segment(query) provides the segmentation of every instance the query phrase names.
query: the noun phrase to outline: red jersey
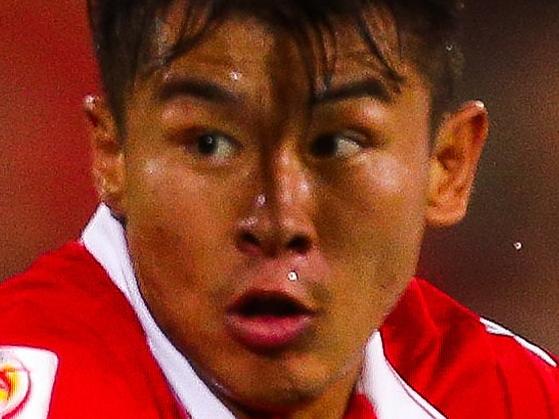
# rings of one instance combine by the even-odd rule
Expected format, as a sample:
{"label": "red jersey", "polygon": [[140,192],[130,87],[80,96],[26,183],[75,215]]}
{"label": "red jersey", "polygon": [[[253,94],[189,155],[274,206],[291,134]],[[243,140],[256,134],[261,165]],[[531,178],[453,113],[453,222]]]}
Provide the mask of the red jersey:
{"label": "red jersey", "polygon": [[[75,242],[39,259],[27,272],[0,283],[0,418],[38,419],[99,418],[218,418],[233,417],[193,372],[185,371],[186,381],[178,382],[166,365],[174,355],[180,368],[188,368],[188,362],[179,354],[166,353],[165,346],[158,346],[157,340],[167,338],[154,335],[138,304],[114,277],[121,274],[105,263],[86,232],[84,242]],[[559,370],[555,358],[497,325],[480,318],[422,280],[414,279],[396,307],[367,345],[363,372],[345,418],[559,418]]]}

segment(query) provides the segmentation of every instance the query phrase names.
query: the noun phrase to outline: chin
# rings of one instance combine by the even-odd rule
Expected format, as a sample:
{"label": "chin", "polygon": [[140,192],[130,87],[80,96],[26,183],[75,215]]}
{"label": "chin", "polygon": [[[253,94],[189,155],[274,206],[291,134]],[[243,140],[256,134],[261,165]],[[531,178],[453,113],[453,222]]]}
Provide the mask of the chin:
{"label": "chin", "polygon": [[302,408],[320,396],[326,386],[318,383],[307,383],[305,387],[289,385],[281,385],[268,383],[262,386],[256,391],[249,391],[244,394],[236,394],[232,399],[236,405],[241,406],[245,410],[264,415],[284,413]]}
{"label": "chin", "polygon": [[236,376],[241,378],[224,387],[232,390],[225,392],[227,398],[235,405],[241,407],[243,411],[247,410],[259,414],[269,415],[283,413],[299,409],[319,398],[342,374],[333,369],[305,359],[294,360],[290,363],[282,363],[268,370],[264,375],[261,369],[258,374],[254,373],[238,372]]}

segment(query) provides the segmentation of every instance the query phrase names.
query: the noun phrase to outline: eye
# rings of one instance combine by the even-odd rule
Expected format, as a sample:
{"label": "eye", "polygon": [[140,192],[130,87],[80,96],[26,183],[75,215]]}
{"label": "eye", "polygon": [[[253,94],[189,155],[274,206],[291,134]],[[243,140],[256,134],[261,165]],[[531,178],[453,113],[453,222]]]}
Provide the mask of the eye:
{"label": "eye", "polygon": [[200,156],[204,158],[210,158],[216,160],[226,160],[234,156],[237,150],[237,147],[234,141],[223,135],[214,133],[199,135],[191,146],[192,150]]}
{"label": "eye", "polygon": [[317,138],[311,143],[310,152],[313,157],[321,159],[344,158],[350,157],[360,152],[363,148],[362,144],[358,141],[346,135],[340,134],[335,134],[333,135],[324,135]]}

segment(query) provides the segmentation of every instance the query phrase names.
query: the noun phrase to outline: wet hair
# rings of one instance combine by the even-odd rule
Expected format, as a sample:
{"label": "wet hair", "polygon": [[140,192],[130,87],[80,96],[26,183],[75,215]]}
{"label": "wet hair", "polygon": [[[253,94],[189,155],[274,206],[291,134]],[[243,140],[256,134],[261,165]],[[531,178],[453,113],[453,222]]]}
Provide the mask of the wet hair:
{"label": "wet hair", "polygon": [[[322,51],[319,59],[312,58],[308,61],[315,67],[321,67],[320,73],[324,85],[328,85],[335,57],[326,45],[328,40],[335,42],[334,23],[340,19],[354,24],[373,56],[379,60],[388,78],[398,85],[402,80],[397,64],[404,50],[411,51],[410,58],[431,88],[433,118],[437,119],[452,104],[456,82],[460,79],[462,68],[462,56],[458,40],[463,3],[459,0],[87,0],[94,45],[99,65],[104,90],[111,110],[118,123],[122,127],[126,97],[136,80],[149,74],[185,52],[194,45],[210,30],[235,12],[251,15],[267,23],[290,31],[302,46],[312,52],[317,39]],[[166,12],[177,2],[185,6],[180,33],[175,42],[162,54],[154,52],[154,40]],[[379,6],[388,11],[395,20],[396,46],[387,49],[382,28],[371,24],[370,12]]]}

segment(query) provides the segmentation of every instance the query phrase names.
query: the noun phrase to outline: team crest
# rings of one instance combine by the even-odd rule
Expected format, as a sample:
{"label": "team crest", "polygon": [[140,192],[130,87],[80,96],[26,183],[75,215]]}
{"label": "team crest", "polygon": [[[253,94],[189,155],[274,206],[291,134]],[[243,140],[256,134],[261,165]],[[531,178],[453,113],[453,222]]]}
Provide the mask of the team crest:
{"label": "team crest", "polygon": [[18,409],[24,403],[29,391],[29,373],[20,361],[15,358],[3,357],[0,352],[0,419]]}
{"label": "team crest", "polygon": [[46,419],[48,415],[55,377],[58,364],[58,357],[50,351],[35,348],[8,346],[0,346],[0,419]]}

